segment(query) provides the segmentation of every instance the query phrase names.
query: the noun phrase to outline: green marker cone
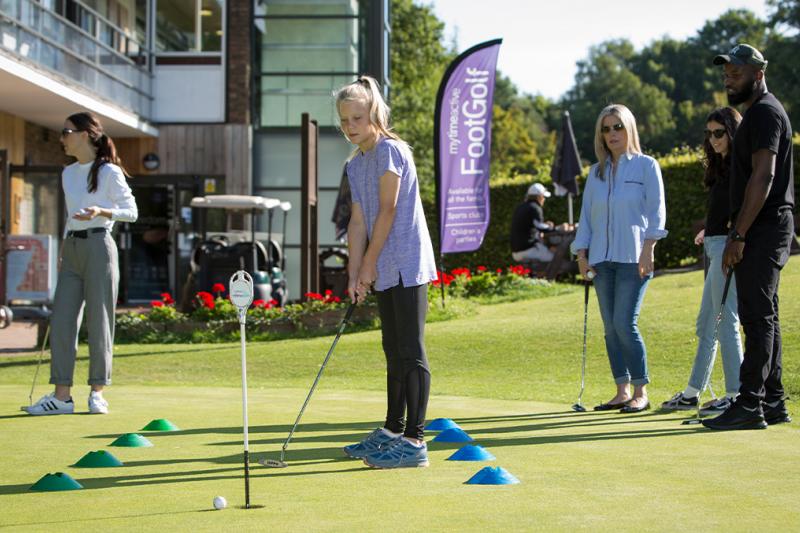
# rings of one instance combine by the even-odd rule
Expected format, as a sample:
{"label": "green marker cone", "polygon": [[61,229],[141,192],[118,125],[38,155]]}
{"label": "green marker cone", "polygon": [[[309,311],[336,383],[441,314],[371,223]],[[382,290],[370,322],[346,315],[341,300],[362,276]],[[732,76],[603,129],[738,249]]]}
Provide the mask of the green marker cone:
{"label": "green marker cone", "polygon": [[177,431],[180,429],[172,423],[166,419],[154,419],[141,429],[141,431]]}
{"label": "green marker cone", "polygon": [[109,445],[111,446],[128,447],[150,447],[154,445],[146,438],[136,433],[128,433],[122,435]]}
{"label": "green marker cone", "polygon": [[52,474],[47,474],[30,487],[30,491],[62,491],[83,489],[83,486],[66,473],[58,472]]}
{"label": "green marker cone", "polygon": [[87,453],[74,466],[78,467],[89,468],[118,467],[123,466],[123,463],[112,454],[104,450],[100,450]]}

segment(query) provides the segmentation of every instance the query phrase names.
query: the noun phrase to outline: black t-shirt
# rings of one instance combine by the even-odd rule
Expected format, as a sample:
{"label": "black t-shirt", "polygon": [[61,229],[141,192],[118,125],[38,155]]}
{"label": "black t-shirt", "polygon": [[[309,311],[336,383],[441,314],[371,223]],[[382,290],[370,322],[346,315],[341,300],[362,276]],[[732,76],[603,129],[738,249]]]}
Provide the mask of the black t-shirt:
{"label": "black t-shirt", "polygon": [[539,231],[534,226],[534,222],[544,222],[543,210],[541,206],[532,202],[524,202],[517,206],[512,217],[511,232],[511,246],[512,252],[517,252],[526,250],[532,247],[540,240],[539,235]]}
{"label": "black t-shirt", "polygon": [[764,205],[756,218],[756,222],[773,220],[781,208],[794,208],[794,187],[793,164],[792,131],[789,119],[781,103],[770,93],[766,93],[754,103],[745,113],[733,140],[730,183],[731,218],[734,222],[743,203],[745,189],[753,171],[751,155],[761,149],[767,149],[776,154],[775,174],[772,186]]}
{"label": "black t-shirt", "polygon": [[730,181],[727,173],[723,176],[718,177],[708,192],[707,205],[707,214],[705,222],[705,236],[714,236],[727,235],[729,231],[730,209]]}

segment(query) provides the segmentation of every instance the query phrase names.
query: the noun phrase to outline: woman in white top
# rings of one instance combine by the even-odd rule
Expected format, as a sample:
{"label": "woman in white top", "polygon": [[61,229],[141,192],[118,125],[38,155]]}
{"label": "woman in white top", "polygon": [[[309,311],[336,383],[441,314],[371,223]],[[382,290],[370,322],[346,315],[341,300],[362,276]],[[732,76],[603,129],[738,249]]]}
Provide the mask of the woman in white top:
{"label": "woman in white top", "polygon": [[60,135],[64,152],[78,160],[64,169],[62,179],[68,216],[60,258],[60,265],[51,321],[51,382],[56,389],[25,410],[32,415],[69,414],[75,412],[71,393],[81,317],[85,315],[89,340],[89,383],[91,390],[88,401],[88,412],[95,414],[108,413],[108,404],[102,394],[103,388],[111,383],[112,358],[116,303],[119,277],[117,247],[110,233],[115,221],[135,222],[138,216],[135,200],[126,181],[128,175],[121,165],[113,142],[104,131],[97,117],[85,111],[69,116]]}

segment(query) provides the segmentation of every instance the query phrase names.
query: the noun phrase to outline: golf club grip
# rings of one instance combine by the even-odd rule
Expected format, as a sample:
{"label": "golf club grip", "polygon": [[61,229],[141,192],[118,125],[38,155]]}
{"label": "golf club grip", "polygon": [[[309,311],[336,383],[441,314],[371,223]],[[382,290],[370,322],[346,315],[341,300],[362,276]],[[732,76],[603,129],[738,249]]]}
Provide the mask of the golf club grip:
{"label": "golf club grip", "polygon": [[728,273],[727,273],[721,300],[721,307],[724,308],[727,298],[732,278],[733,274],[733,270],[729,269]]}
{"label": "golf club grip", "polygon": [[344,322],[349,322],[356,307],[356,303],[351,303],[347,309],[346,313],[343,319]]}

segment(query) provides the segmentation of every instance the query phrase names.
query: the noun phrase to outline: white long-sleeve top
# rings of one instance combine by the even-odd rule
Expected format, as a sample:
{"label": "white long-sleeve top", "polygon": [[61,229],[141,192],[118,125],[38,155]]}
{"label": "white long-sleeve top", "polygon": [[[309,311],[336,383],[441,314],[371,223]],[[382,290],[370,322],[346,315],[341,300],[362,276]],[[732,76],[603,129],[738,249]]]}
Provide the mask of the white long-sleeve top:
{"label": "white long-sleeve top", "polygon": [[[88,192],[88,175],[93,163],[80,164],[76,162],[65,167],[62,173],[62,186],[64,191],[67,211],[67,219],[65,231],[85,230],[91,228],[105,227],[110,231],[113,227],[115,221],[134,222],[138,219],[138,211],[134,197],[121,168],[116,165],[108,163],[102,165],[98,172],[98,185],[96,191],[92,193]],[[88,221],[74,219],[73,215],[82,209],[92,206],[96,206],[110,210],[112,214],[112,219],[100,216]]]}

